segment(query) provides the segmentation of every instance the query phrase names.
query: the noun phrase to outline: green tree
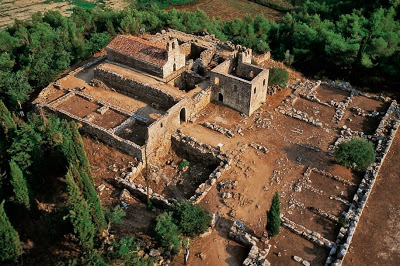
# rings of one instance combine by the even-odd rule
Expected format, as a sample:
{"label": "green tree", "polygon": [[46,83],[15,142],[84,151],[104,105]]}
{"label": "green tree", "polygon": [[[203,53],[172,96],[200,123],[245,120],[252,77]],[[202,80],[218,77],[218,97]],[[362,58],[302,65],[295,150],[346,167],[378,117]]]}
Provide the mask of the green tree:
{"label": "green tree", "polygon": [[270,86],[274,86],[276,85],[280,87],[285,87],[288,81],[288,76],[289,78],[288,72],[287,70],[283,68],[278,68],[274,67],[270,69],[269,74],[269,80],[268,85]]}
{"label": "green tree", "polygon": [[22,250],[20,241],[19,236],[17,232],[13,227],[10,222],[6,214],[4,209],[4,205],[5,201],[3,200],[0,205],[0,261],[4,262],[9,261],[16,261],[21,254],[22,254]]}
{"label": "green tree", "polygon": [[179,237],[180,233],[178,226],[174,222],[173,217],[173,213],[166,211],[156,217],[154,229],[153,227],[152,229],[154,237],[160,244],[162,246],[170,250],[174,253],[178,253],[181,246],[181,242]]}
{"label": "green tree", "polygon": [[338,145],[334,153],[334,157],[338,163],[344,165],[345,167],[353,169],[357,171],[364,171],[374,162],[375,158],[375,151],[372,143],[362,138],[354,138],[349,141],[343,142]]}
{"label": "green tree", "polygon": [[207,211],[204,210],[201,206],[192,204],[192,203],[186,200],[181,200],[174,203],[172,207],[173,216],[176,221],[176,223],[180,229],[184,234],[188,236],[193,237],[205,232],[208,228],[210,224],[211,219]]}
{"label": "green tree", "polygon": [[69,170],[66,175],[67,192],[68,196],[67,202],[69,211],[69,214],[66,216],[70,221],[73,227],[74,232],[79,241],[80,244],[85,251],[90,251],[93,247],[94,243],[93,242],[95,230],[90,214],[89,206],[83,197],[81,192],[78,186],[75,182],[73,177],[71,171]]}
{"label": "green tree", "polygon": [[278,191],[276,191],[273,197],[270,209],[267,213],[267,223],[266,228],[270,236],[275,236],[279,233],[281,224],[280,211],[280,207],[281,205]]}
{"label": "green tree", "polygon": [[18,165],[12,160],[10,162],[10,171],[11,179],[10,181],[13,187],[14,196],[15,200],[18,204],[23,205],[25,208],[30,209],[30,193],[27,181],[24,177],[22,172]]}

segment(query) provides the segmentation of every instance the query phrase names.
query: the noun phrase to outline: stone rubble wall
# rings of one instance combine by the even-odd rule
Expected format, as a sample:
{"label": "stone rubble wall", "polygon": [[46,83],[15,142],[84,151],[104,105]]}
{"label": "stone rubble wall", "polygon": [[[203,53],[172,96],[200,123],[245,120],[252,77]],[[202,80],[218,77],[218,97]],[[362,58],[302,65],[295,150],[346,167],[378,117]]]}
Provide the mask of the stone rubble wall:
{"label": "stone rubble wall", "polygon": [[[134,183],[130,178],[126,178],[116,177],[113,181],[116,186],[123,189],[127,189],[134,197],[145,203],[147,202],[147,189],[146,187],[139,184]],[[171,204],[176,200],[172,199],[166,199],[161,195],[154,192],[153,192],[151,188],[149,188],[149,197],[150,201],[154,204],[154,206],[158,207],[162,209],[165,209],[171,206]]]}
{"label": "stone rubble wall", "polygon": [[225,128],[213,123],[205,122],[201,124],[201,125],[207,128],[222,134],[229,138],[232,138],[234,135],[235,134],[231,131]]}
{"label": "stone rubble wall", "polygon": [[243,224],[239,220],[235,220],[231,228],[228,236],[238,243],[245,246],[250,248],[248,255],[244,261],[242,265],[247,266],[269,266],[270,264],[266,258],[270,250],[271,246],[272,245],[268,245],[266,249],[262,250],[258,248],[257,243],[260,241],[255,237],[246,232]]}
{"label": "stone rubble wall", "polygon": [[[376,131],[374,136],[367,136],[378,145],[376,149],[377,153],[375,161],[367,170],[351,203],[348,212],[344,214],[346,221],[346,225],[340,229],[336,242],[336,247],[332,247],[329,256],[326,261],[326,265],[342,265],[344,258],[348,251],[351,241],[356,229],[362,213],[369,197],[371,193],[380,169],[393,141],[400,124],[400,109],[398,104],[394,101],[393,101],[387,111]],[[387,136],[382,136],[382,132],[387,132]],[[386,100],[386,98],[379,98],[382,100]]]}
{"label": "stone rubble wall", "polygon": [[107,130],[103,128],[92,123],[85,118],[81,118],[63,110],[54,107],[49,105],[43,107],[46,112],[57,114],[58,117],[67,119],[68,120],[74,120],[82,125],[82,129],[86,132],[98,138],[106,143],[123,151],[130,155],[135,156],[140,162],[144,157],[144,148],[139,146],[131,141],[123,139],[114,134],[111,130]]}
{"label": "stone rubble wall", "polygon": [[169,109],[163,116],[152,123],[148,128],[148,136],[147,147],[150,160],[159,158],[161,156],[165,155],[169,150],[171,146],[171,137],[180,127],[182,122],[179,115],[183,109],[185,113],[185,123],[193,117],[210,102],[211,89],[209,88],[198,93],[192,98],[187,97],[182,100]]}
{"label": "stone rubble wall", "polygon": [[277,109],[281,114],[300,120],[313,125],[317,127],[321,127],[323,126],[322,122],[319,121],[319,119],[315,119],[307,114],[306,112],[303,112],[294,108],[294,107],[287,106],[283,107],[282,106],[278,106]]}
{"label": "stone rubble wall", "polygon": [[295,223],[287,218],[283,216],[281,216],[282,226],[288,229],[294,233],[313,243],[326,248],[331,248],[335,247],[335,243],[323,237],[320,233],[307,229],[303,226]]}
{"label": "stone rubble wall", "polygon": [[231,159],[228,159],[227,155],[221,152],[214,147],[210,145],[199,142],[195,138],[178,133],[172,136],[172,144],[175,150],[179,151],[185,154],[185,156],[188,160],[206,162],[218,165],[214,171],[210,174],[208,179],[204,182],[196,189],[195,194],[189,200],[194,203],[199,203],[207,194],[212,188],[215,184],[218,179],[220,178],[224,171],[228,170],[232,161]]}

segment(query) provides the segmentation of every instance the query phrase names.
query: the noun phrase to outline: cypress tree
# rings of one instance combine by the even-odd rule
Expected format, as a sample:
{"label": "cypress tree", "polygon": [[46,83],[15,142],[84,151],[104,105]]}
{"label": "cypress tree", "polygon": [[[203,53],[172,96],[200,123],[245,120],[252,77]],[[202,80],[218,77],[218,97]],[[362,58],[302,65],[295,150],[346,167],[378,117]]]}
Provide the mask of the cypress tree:
{"label": "cypress tree", "polygon": [[84,196],[90,207],[90,212],[92,216],[94,224],[96,225],[96,230],[98,234],[100,234],[106,229],[107,225],[100,201],[95,189],[92,181],[90,177],[86,171],[85,170],[81,170],[80,174],[82,185],[82,191]]}
{"label": "cypress tree", "polygon": [[13,227],[10,222],[5,212],[4,207],[4,199],[0,205],[0,261],[16,261],[18,257],[22,254],[22,250],[20,241],[19,236],[17,232]]}
{"label": "cypress tree", "polygon": [[13,189],[15,200],[18,204],[20,204],[24,206],[28,209],[30,209],[30,203],[29,190],[27,182],[23,175],[23,174],[17,163],[15,163],[13,159],[10,162],[10,169],[11,179],[10,181],[13,187]]}
{"label": "cypress tree", "polygon": [[15,121],[14,121],[10,112],[1,100],[0,101],[0,125],[4,134],[7,135],[9,131],[13,131],[16,130],[17,127]]}
{"label": "cypress tree", "polygon": [[81,192],[78,186],[75,182],[73,178],[70,170],[67,171],[66,177],[68,200],[67,200],[69,211],[68,217],[73,227],[74,232],[79,241],[80,244],[85,251],[88,251],[92,249],[94,244],[93,241],[95,229],[90,216],[89,206],[83,197]]}
{"label": "cypress tree", "polygon": [[7,108],[1,100],[0,101],[0,159],[6,156],[6,151],[10,145],[10,140],[15,131],[17,127],[17,126],[13,119],[11,114]]}
{"label": "cypress tree", "polygon": [[270,209],[267,213],[267,223],[266,228],[270,236],[274,236],[278,234],[280,229],[281,222],[280,215],[280,205],[281,205],[278,191],[276,191],[273,197],[272,202]]}

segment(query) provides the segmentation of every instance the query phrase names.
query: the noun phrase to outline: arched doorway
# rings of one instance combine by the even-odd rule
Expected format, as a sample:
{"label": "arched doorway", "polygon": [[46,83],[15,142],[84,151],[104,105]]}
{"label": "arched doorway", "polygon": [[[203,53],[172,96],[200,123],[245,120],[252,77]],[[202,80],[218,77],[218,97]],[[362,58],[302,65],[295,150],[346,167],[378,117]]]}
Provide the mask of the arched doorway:
{"label": "arched doorway", "polygon": [[182,122],[186,122],[186,109],[184,108],[183,107],[180,111],[180,120],[181,124]]}
{"label": "arched doorway", "polygon": [[218,101],[223,102],[223,94],[222,93],[218,93]]}

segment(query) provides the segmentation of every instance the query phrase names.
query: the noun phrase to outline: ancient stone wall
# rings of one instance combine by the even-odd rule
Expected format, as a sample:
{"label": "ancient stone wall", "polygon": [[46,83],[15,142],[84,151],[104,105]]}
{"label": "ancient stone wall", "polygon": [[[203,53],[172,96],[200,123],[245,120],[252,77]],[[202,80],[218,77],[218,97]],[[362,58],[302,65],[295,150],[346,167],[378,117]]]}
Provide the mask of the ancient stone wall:
{"label": "ancient stone wall", "polygon": [[133,58],[115,51],[111,49],[107,48],[106,47],[107,55],[107,60],[123,64],[136,69],[150,74],[159,77],[163,78],[163,66],[154,65],[147,62],[142,61],[136,58]]}
{"label": "ancient stone wall", "polygon": [[175,133],[180,126],[182,122],[186,122],[193,116],[206,106],[210,101],[211,90],[209,89],[200,92],[192,98],[185,98],[170,108],[164,116],[156,120],[149,126],[148,131],[147,152],[150,160],[159,158],[161,156],[165,155],[169,150],[171,146],[171,135]]}
{"label": "ancient stone wall", "polygon": [[163,66],[162,71],[163,71],[162,76],[164,78],[171,75],[174,72],[181,69],[181,68],[185,67],[185,54],[180,51],[180,48],[177,40],[176,39],[174,40],[169,42],[168,45],[168,52],[167,63]]}
{"label": "ancient stone wall", "polygon": [[[326,261],[326,265],[341,265],[348,251],[352,239],[365,206],[371,193],[380,169],[389,150],[393,141],[400,124],[400,106],[394,101],[393,101],[387,111],[376,131],[374,136],[366,136],[377,144],[376,149],[377,153],[375,161],[367,170],[360,184],[347,213],[345,213],[346,225],[340,229],[336,242],[336,245],[331,250],[329,256]],[[335,143],[336,144],[340,143],[343,138]],[[386,133],[384,137],[382,131]]]}
{"label": "ancient stone wall", "polygon": [[134,96],[147,103],[155,103],[165,110],[166,110],[173,106],[176,102],[173,96],[166,92],[160,90],[150,85],[141,83],[132,79],[125,78],[121,75],[102,69],[100,64],[100,66],[94,69],[94,77],[102,81],[108,86],[112,87],[119,92],[131,97]]}
{"label": "ancient stone wall", "polygon": [[84,131],[98,138],[108,144],[119,149],[124,152],[135,157],[140,161],[144,158],[144,149],[136,144],[128,140],[123,139],[113,134],[111,130],[107,130],[103,128],[92,123],[85,118],[81,118],[63,110],[57,108],[51,105],[45,105],[44,108],[46,112],[53,113],[57,115],[58,117],[63,118],[69,120],[74,120],[79,123]]}
{"label": "ancient stone wall", "polygon": [[266,101],[268,85],[269,74],[269,70],[265,69],[263,71],[252,80],[252,88],[250,104],[250,114],[251,114],[256,110],[261,107],[264,102]]}
{"label": "ancient stone wall", "polygon": [[247,115],[251,114],[250,113],[250,109],[251,93],[252,85],[248,81],[229,75],[221,73],[215,72],[211,72],[210,78],[213,83],[213,88],[211,98],[212,101],[221,102],[226,105],[234,109]]}

